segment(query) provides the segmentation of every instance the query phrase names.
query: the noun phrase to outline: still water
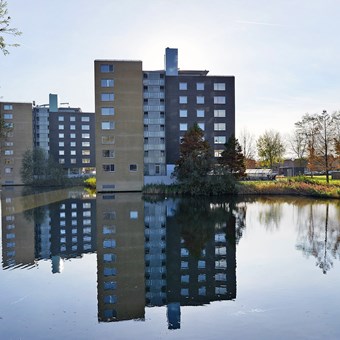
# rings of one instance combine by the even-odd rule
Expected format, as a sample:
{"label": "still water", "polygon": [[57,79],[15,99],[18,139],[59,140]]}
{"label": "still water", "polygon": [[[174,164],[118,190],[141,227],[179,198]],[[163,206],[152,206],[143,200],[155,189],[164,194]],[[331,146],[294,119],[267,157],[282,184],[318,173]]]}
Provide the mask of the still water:
{"label": "still water", "polygon": [[234,199],[230,198],[143,200],[140,194],[98,194],[95,198],[81,189],[61,190],[39,193],[20,188],[1,188],[1,249],[2,259],[0,273],[0,339],[193,339],[340,339],[340,202],[287,197],[270,197]]}

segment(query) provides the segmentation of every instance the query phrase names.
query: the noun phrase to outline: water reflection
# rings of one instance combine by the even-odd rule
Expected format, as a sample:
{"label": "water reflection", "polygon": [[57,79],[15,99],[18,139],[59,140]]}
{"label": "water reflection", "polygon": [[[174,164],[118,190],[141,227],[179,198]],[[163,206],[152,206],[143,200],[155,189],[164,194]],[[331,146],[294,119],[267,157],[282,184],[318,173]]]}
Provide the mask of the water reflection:
{"label": "water reflection", "polygon": [[256,218],[265,229],[273,233],[282,227],[282,220],[287,216],[297,229],[296,248],[307,257],[314,256],[316,265],[325,273],[331,269],[335,259],[340,259],[339,245],[340,241],[340,211],[338,202],[285,198],[248,198],[241,201],[211,198],[207,199],[169,199],[157,202],[143,201],[140,194],[101,194],[94,197],[82,190],[61,190],[38,193],[31,192],[26,189],[22,195],[18,188],[4,188],[1,194],[2,222],[2,266],[4,270],[39,266],[39,260],[48,260],[51,264],[51,272],[55,275],[61,275],[65,260],[79,258],[88,253],[97,253],[97,316],[99,322],[145,319],[145,307],[166,306],[168,329],[178,329],[181,325],[181,307],[208,304],[213,301],[236,299],[236,246],[252,222],[247,213],[249,205],[256,206]]}
{"label": "water reflection", "polygon": [[315,265],[321,269],[324,275],[333,267],[333,260],[340,259],[340,202],[337,200],[324,200],[304,198],[288,197],[270,197],[247,198],[243,203],[246,210],[247,204],[258,204],[258,219],[265,228],[269,231],[274,231],[279,229],[282,225],[281,221],[283,216],[287,215],[291,216],[291,223],[297,226],[297,236],[296,249],[300,250],[307,258],[311,256],[316,257]]}

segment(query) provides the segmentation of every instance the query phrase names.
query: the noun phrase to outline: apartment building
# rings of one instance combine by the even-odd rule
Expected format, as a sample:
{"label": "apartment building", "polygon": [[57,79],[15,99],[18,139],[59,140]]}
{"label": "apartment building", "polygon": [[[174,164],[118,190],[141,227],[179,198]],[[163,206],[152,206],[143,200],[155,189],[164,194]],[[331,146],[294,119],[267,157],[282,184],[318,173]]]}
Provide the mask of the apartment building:
{"label": "apartment building", "polygon": [[144,167],[143,156],[144,152],[143,141],[143,77],[141,61],[129,61],[95,60],[95,106],[96,126],[95,130],[96,140],[96,159],[97,191],[141,191],[143,184],[143,175]]}
{"label": "apartment building", "polygon": [[228,138],[235,133],[235,83],[234,76],[210,76],[206,70],[178,70],[178,49],[166,48],[164,70],[142,71],[142,62],[109,60],[95,60],[95,92],[97,191],[140,191],[144,183],[171,183],[170,176],[179,157],[179,145],[184,134],[196,122],[204,132],[204,137],[213,148],[216,159],[220,157]]}
{"label": "apartment building", "polygon": [[0,117],[4,124],[5,132],[0,141],[0,150],[1,154],[0,159],[0,184],[5,185],[21,185],[22,183],[20,172],[24,151],[33,149],[32,117],[32,103],[0,102]]}
{"label": "apartment building", "polygon": [[179,147],[181,139],[187,130],[195,123],[204,131],[204,138],[213,147],[215,159],[220,157],[223,150],[224,145],[230,136],[234,134],[235,130],[235,95],[234,76],[209,76],[207,70],[181,71],[174,71],[179,69],[176,64],[177,59],[177,49],[172,49],[166,48],[166,64],[165,93],[165,108],[166,160],[167,164],[175,164],[179,157]]}
{"label": "apartment building", "polygon": [[33,108],[34,136],[34,145],[45,150],[46,154],[52,156],[54,160],[62,166],[69,176],[80,175],[94,170],[95,166],[95,145],[94,141],[95,125],[95,118],[93,112],[82,112],[81,108],[62,107],[58,107],[58,100],[56,94],[49,94],[49,105],[38,105]]}
{"label": "apartment building", "polygon": [[164,71],[145,71],[143,74],[143,100],[144,122],[144,176],[166,176],[165,138],[165,75]]}

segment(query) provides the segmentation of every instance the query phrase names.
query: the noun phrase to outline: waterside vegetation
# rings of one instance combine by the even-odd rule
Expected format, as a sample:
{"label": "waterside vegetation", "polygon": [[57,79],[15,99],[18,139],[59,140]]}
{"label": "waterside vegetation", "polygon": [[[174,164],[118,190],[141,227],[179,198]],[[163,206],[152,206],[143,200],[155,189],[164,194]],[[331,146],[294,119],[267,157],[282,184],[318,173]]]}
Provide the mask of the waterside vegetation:
{"label": "waterside vegetation", "polygon": [[312,179],[310,177],[302,176],[297,176],[299,177],[282,178],[272,181],[233,181],[229,180],[228,185],[219,187],[209,185],[209,183],[206,183],[205,190],[198,190],[196,187],[191,190],[187,187],[180,184],[165,185],[161,184],[156,184],[146,185],[143,189],[143,194],[147,196],[152,195],[170,196],[181,195],[208,195],[212,196],[217,195],[283,195],[301,196],[324,198],[331,198],[340,199],[340,180],[332,180],[327,185],[326,179],[321,177]]}

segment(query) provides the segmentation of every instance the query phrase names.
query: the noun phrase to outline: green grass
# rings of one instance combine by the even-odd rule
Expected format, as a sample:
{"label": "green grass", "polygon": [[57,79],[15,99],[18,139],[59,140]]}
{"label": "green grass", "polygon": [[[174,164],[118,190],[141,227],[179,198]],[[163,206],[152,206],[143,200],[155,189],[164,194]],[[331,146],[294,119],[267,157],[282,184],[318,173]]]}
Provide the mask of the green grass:
{"label": "green grass", "polygon": [[320,176],[312,178],[303,176],[299,176],[297,177],[279,178],[275,181],[246,181],[238,182],[237,189],[238,194],[270,195],[292,195],[305,196],[329,198],[340,198],[340,180],[332,180],[328,185],[326,182],[325,176]]}

